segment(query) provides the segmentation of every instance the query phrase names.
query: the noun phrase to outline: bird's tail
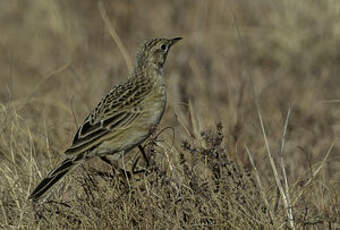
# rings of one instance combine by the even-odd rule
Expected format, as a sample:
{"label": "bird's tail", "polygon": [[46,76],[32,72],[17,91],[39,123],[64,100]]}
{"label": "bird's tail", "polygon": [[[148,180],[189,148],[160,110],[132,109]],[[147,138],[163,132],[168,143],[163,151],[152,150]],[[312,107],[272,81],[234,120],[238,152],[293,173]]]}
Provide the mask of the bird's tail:
{"label": "bird's tail", "polygon": [[72,158],[65,159],[64,161],[60,163],[58,167],[50,172],[39,184],[33,191],[29,197],[27,198],[29,199],[33,199],[31,200],[36,201],[44,194],[57,182],[62,178],[69,172],[80,164],[84,158],[84,154],[82,153]]}

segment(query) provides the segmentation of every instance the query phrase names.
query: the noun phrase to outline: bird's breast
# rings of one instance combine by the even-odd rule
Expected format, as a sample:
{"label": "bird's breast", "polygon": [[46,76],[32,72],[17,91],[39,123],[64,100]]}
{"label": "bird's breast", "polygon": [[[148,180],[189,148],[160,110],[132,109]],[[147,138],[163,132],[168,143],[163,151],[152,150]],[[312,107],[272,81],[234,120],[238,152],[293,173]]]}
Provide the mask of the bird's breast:
{"label": "bird's breast", "polygon": [[144,119],[146,119],[148,124],[151,125],[157,125],[160,121],[164,113],[166,105],[167,98],[166,93],[165,86],[160,86],[156,88],[158,89],[153,90],[147,98],[146,98],[143,109],[145,113]]}

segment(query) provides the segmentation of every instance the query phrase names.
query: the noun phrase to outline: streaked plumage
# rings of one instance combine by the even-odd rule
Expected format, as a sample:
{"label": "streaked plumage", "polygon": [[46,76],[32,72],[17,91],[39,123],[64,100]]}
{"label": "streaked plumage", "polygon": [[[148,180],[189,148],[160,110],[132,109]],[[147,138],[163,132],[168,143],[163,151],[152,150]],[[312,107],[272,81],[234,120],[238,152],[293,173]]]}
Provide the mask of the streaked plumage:
{"label": "streaked plumage", "polygon": [[137,62],[134,70],[130,77],[124,83],[114,86],[110,92],[103,98],[92,112],[87,117],[84,122],[79,128],[73,140],[72,144],[65,152],[67,158],[55,169],[48,174],[33,191],[28,199],[38,200],[52,186],[71,170],[87,159],[109,155],[115,155],[117,159],[123,154],[140,144],[151,135],[152,130],[160,121],[164,112],[166,104],[166,95],[165,82],[163,78],[163,67],[166,60],[169,49],[174,44],[182,38],[166,39],[159,38],[146,41],[139,49],[136,60]]}

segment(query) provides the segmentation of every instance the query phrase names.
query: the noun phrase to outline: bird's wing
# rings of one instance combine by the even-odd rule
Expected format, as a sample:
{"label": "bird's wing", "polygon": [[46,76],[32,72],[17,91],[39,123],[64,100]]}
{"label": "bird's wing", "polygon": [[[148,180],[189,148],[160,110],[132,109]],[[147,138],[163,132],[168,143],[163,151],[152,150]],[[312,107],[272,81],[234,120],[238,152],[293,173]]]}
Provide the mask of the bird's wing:
{"label": "bird's wing", "polygon": [[100,144],[108,135],[112,136],[113,132],[117,132],[117,134],[130,126],[133,122],[143,111],[138,106],[151,91],[152,85],[147,79],[141,78],[136,79],[130,79],[125,83],[114,87],[100,102],[92,112],[88,116],[78,130],[73,140],[72,146],[68,148],[65,153],[69,155],[76,154],[86,151]]}

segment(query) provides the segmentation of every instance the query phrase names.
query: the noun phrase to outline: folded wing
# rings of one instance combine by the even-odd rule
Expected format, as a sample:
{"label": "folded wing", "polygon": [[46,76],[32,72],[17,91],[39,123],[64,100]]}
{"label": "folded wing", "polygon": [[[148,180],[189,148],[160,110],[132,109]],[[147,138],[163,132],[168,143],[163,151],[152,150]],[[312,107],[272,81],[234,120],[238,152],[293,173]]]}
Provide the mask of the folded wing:
{"label": "folded wing", "polygon": [[147,94],[149,94],[152,86],[148,82],[141,79],[132,83],[128,81],[126,84],[117,86],[105,97],[101,101],[92,113],[87,117],[82,125],[78,130],[75,136],[71,147],[64,153],[68,155],[78,154],[90,150],[100,144],[106,137],[111,136],[112,132],[120,132],[129,127],[138,116],[143,112],[140,105]]}

